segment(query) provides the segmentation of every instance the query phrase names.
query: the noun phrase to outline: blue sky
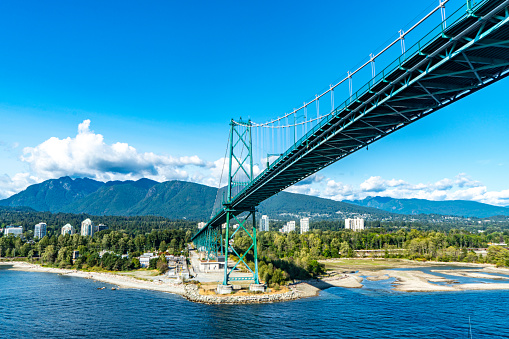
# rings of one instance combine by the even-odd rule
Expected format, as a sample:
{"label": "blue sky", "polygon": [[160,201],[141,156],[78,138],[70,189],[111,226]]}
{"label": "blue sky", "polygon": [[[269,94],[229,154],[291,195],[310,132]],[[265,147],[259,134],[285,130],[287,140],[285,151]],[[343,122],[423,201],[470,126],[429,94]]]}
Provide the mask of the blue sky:
{"label": "blue sky", "polygon": [[[2,50],[0,57],[0,157],[0,196],[7,197],[33,183],[63,175],[86,176],[102,180],[148,177],[158,180],[183,179],[216,186],[226,144],[229,119],[241,116],[263,121],[284,114],[343,77],[371,53],[376,52],[436,5],[438,1],[411,2],[396,0],[390,2],[364,1],[361,8],[357,2],[337,1],[272,1],[242,2],[236,1],[140,2],[130,1],[106,2],[92,1],[0,2],[0,22]],[[421,197],[440,200],[460,198],[509,205],[509,182],[506,177],[509,165],[508,109],[504,102],[509,83],[506,79],[394,134],[321,172],[311,184],[298,185],[290,190],[337,199],[361,198],[370,195],[391,195],[397,197]],[[447,13],[465,1],[452,0],[446,8]],[[336,103],[346,99],[348,92],[337,90]],[[406,46],[413,42],[410,35]]]}

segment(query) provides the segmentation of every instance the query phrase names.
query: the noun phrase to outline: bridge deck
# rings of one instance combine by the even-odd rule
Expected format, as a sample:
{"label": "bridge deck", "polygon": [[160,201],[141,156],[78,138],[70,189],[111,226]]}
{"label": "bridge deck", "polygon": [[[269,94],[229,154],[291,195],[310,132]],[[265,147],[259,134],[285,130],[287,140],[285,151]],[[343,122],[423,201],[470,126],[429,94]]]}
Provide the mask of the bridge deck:
{"label": "bridge deck", "polygon": [[[376,76],[374,80],[355,93],[349,102],[345,102],[287,151],[232,200],[231,207],[239,213],[253,208],[266,199],[352,153],[430,114],[506,77],[509,73],[509,36],[507,0],[485,0],[476,7],[472,13],[464,15],[453,23],[445,30],[416,44],[394,63]],[[193,238],[195,238],[208,227],[216,228],[226,221],[226,212],[220,211]]]}

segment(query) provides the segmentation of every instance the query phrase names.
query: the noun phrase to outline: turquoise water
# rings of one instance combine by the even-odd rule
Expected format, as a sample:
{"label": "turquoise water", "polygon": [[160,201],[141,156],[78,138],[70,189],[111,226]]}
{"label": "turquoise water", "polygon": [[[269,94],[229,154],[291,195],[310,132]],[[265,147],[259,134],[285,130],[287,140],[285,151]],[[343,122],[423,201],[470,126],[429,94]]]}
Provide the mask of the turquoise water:
{"label": "turquoise water", "polygon": [[189,302],[179,296],[151,291],[124,289],[113,291],[109,289],[97,291],[97,287],[110,285],[89,280],[46,273],[23,272],[0,269],[0,338],[60,337],[70,338],[83,337],[110,338],[236,338],[255,337],[300,338],[304,337],[335,338],[469,338],[469,317],[471,317],[472,338],[509,338],[509,291],[442,292],[438,293],[403,293],[390,290],[390,281],[366,282],[366,287],[359,289],[331,288],[321,293],[319,297],[283,303],[252,305],[205,305]]}

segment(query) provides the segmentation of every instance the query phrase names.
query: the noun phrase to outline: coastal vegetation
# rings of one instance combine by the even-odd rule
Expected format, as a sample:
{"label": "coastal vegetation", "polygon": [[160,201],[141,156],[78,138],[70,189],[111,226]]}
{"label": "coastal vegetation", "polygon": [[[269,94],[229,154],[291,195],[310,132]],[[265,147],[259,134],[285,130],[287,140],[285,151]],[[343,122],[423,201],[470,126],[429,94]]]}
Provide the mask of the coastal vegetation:
{"label": "coastal vegetation", "polygon": [[[123,271],[141,268],[137,257],[146,251],[157,251],[177,255],[184,253],[191,236],[191,231],[182,229],[168,229],[164,230],[153,230],[149,233],[143,234],[135,234],[131,232],[110,230],[105,230],[97,233],[92,237],[78,234],[70,235],[60,235],[46,236],[38,241],[24,241],[21,237],[7,236],[0,237],[0,257],[16,258],[21,257],[31,261],[36,261],[46,265],[50,265],[63,268],[75,267],[79,269],[86,269],[99,268],[111,271]],[[73,261],[73,251],[79,251],[79,256]],[[155,262],[153,268],[164,269]]]}
{"label": "coastal vegetation", "polygon": [[[301,235],[296,232],[282,233],[276,231],[260,232],[258,238],[259,273],[261,280],[275,286],[297,279],[305,279],[323,274],[326,268],[318,261],[323,259],[380,256],[387,258],[402,258],[425,261],[488,263],[509,267],[509,250],[489,243],[509,243],[509,231],[502,222],[478,232],[475,227],[458,229],[452,227],[455,223],[439,224],[422,222],[368,221],[366,230],[359,232],[344,230],[341,221],[322,220],[313,222],[311,231]],[[38,212],[24,208],[0,209],[0,222],[2,226],[12,224],[24,226],[23,237],[0,236],[0,257],[20,258],[58,267],[120,271],[138,269],[140,265],[137,257],[146,251],[179,255],[187,253],[187,245],[196,230],[195,222],[151,216],[122,217],[106,216],[93,217],[85,214],[77,214]],[[77,235],[60,235],[60,228],[67,223],[78,226],[88,216],[96,222],[107,224],[110,229],[95,233],[93,237]],[[33,225],[44,220],[48,225],[48,235],[41,239],[33,238]],[[248,250],[252,240],[238,232],[234,243],[238,252]],[[165,270],[163,260],[152,260],[149,268]],[[485,255],[475,253],[473,249],[490,247]],[[246,258],[248,264],[254,269],[253,257],[248,254]],[[73,251],[79,251],[79,256],[73,260]],[[279,224],[276,220],[270,225],[277,228]]]}
{"label": "coastal vegetation", "polygon": [[[292,279],[303,279],[318,275],[324,272],[324,266],[317,261],[321,259],[381,256],[387,258],[400,258],[426,261],[488,263],[509,267],[509,250],[501,246],[493,245],[489,247],[489,243],[509,243],[509,232],[475,233],[453,229],[448,232],[409,230],[401,229],[395,232],[375,228],[359,232],[354,232],[349,230],[337,231],[325,231],[317,230],[303,234],[292,232],[286,234],[278,232],[262,232],[258,234],[258,250],[260,279],[271,284],[280,284]],[[235,246],[244,251],[249,247],[250,241],[249,237],[239,234],[235,240]],[[473,249],[488,248],[486,255],[476,254]],[[379,250],[376,252],[369,252],[365,250]],[[253,267],[253,263],[247,263]]]}

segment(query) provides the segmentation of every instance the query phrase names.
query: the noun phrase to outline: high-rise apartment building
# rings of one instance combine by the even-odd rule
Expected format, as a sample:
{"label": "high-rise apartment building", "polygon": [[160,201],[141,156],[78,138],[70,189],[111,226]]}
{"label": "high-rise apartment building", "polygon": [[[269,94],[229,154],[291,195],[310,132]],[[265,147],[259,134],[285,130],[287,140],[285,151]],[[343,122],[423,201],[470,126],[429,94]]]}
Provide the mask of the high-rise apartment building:
{"label": "high-rise apartment building", "polygon": [[93,222],[88,218],[81,223],[81,235],[84,236],[93,236],[95,229]]}
{"label": "high-rise apartment building", "polygon": [[262,216],[260,220],[259,230],[262,231],[269,231],[269,217],[266,215],[262,215]]}
{"label": "high-rise apartment building", "polygon": [[66,224],[66,225],[62,227],[61,232],[62,235],[66,235],[67,234],[71,235],[75,234],[75,230],[73,226],[69,224]]}
{"label": "high-rise apartment building", "polygon": [[108,226],[103,224],[100,224],[94,227],[94,233],[99,232],[105,230],[109,229],[108,228]]}
{"label": "high-rise apartment building", "polygon": [[34,237],[37,238],[42,239],[47,233],[47,224],[42,222],[37,224],[36,223],[34,230]]}
{"label": "high-rise apartment building", "polygon": [[300,234],[301,234],[305,233],[309,231],[309,218],[303,218],[301,219],[300,220]]}
{"label": "high-rise apartment building", "polygon": [[280,229],[280,232],[284,233],[288,233],[292,231],[295,231],[295,227],[296,225],[295,221],[289,221],[282,227],[284,228]]}
{"label": "high-rise apartment building", "polygon": [[360,218],[357,218],[353,219],[345,219],[345,229],[350,229],[354,231],[360,231],[365,229],[364,223],[364,219]]}

